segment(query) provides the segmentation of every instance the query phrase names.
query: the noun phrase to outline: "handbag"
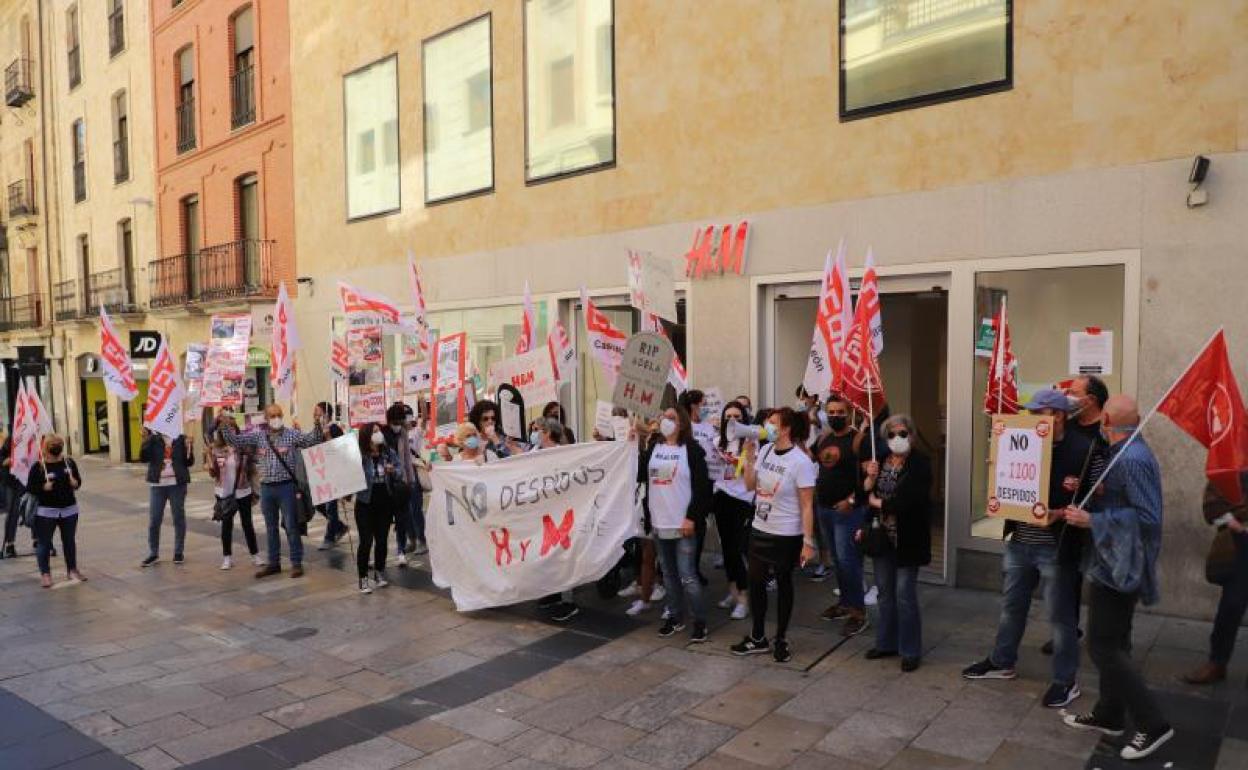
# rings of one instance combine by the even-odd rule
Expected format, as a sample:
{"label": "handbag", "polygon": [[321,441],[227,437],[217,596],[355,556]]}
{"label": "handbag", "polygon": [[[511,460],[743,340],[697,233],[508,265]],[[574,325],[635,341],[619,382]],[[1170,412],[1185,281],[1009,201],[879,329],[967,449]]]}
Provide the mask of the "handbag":
{"label": "handbag", "polygon": [[315,507],[312,503],[311,496],[304,482],[302,482],[283,456],[278,452],[270,437],[266,432],[265,438],[270,448],[291,478],[295,485],[295,498],[298,523],[304,527],[313,520],[315,513]]}
{"label": "handbag", "polygon": [[20,517],[23,526],[33,529],[39,505],[38,497],[32,493],[23,493],[18,502]]}
{"label": "handbag", "polygon": [[212,520],[219,522],[231,517],[237,513],[239,509],[236,493],[244,470],[241,466],[241,456],[236,463],[236,470],[233,487],[230,496],[225,498],[218,498],[214,501]]}
{"label": "handbag", "polygon": [[859,544],[859,550],[864,555],[872,558],[885,556],[891,551],[892,545],[887,529],[882,523],[878,514],[871,512],[869,524],[864,523],[863,536]]}
{"label": "handbag", "polygon": [[1205,574],[1207,582],[1215,585],[1226,586],[1234,577],[1236,570],[1237,546],[1233,533],[1229,529],[1220,528],[1213,539],[1206,559]]}
{"label": "handbag", "polygon": [[432,492],[433,486],[428,462],[422,459],[416,467],[416,479],[420,489],[423,492]]}

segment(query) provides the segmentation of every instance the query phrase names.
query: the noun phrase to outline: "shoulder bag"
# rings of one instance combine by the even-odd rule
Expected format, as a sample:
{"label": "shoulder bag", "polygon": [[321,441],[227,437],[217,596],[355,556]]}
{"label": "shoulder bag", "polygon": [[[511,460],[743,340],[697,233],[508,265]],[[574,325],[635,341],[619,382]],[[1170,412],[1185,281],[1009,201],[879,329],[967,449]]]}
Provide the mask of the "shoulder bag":
{"label": "shoulder bag", "polygon": [[265,433],[265,438],[271,450],[290,476],[295,486],[295,493],[296,511],[299,525],[306,525],[314,519],[315,509],[312,503],[311,496],[308,490],[288,463],[282,454],[278,452],[269,435]]}
{"label": "shoulder bag", "polygon": [[[242,454],[236,452],[236,469],[233,487],[228,497],[216,499],[213,509],[212,521],[222,522],[238,512],[239,508],[237,499],[235,495],[239,486],[240,480],[245,470]],[[217,458],[213,458],[214,463]]]}
{"label": "shoulder bag", "polygon": [[1226,586],[1233,578],[1236,572],[1236,565],[1237,549],[1233,534],[1229,529],[1223,527],[1218,530],[1213,539],[1206,559],[1205,574],[1207,582],[1215,585]]}

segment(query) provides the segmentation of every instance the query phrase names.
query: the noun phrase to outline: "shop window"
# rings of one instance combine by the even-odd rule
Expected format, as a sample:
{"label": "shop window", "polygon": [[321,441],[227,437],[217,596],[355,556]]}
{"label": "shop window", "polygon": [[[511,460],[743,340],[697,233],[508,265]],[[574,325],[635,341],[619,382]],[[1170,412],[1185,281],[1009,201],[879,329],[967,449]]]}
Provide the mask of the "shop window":
{"label": "shop window", "polygon": [[429,204],[493,189],[493,158],[491,68],[491,17],[487,15],[425,41],[423,45],[425,168],[425,199]]}
{"label": "shop window", "polygon": [[1012,86],[1012,0],[842,0],[840,24],[840,114],[844,120],[1007,89]]}
{"label": "shop window", "polygon": [[526,180],[532,182],[613,165],[615,160],[613,0],[525,0]]}
{"label": "shop window", "polygon": [[[479,386],[484,389],[490,367],[495,363],[513,355],[520,335],[523,307],[517,304],[460,310],[453,310],[429,313],[429,323],[436,337],[463,332],[467,334],[469,363],[480,377]],[[537,300],[534,305],[537,320],[536,339],[544,346],[548,329],[547,303]]]}
{"label": "shop window", "polygon": [[[399,147],[397,105],[397,56],[393,55],[347,75],[344,79],[345,156],[348,220],[397,211],[400,205]],[[385,144],[382,148],[377,147],[379,139]]]}
{"label": "shop window", "polygon": [[1071,370],[1071,334],[1093,329],[1113,335],[1112,355],[1108,362],[1110,373],[1102,375],[1111,393],[1121,392],[1125,268],[1119,265],[985,272],[976,274],[975,326],[976,351],[973,395],[976,411],[973,427],[971,532],[973,536],[1000,539],[1004,521],[986,516],[989,417],[982,412],[982,397],[986,387],[992,340],[991,333],[984,334],[983,327],[999,310],[1002,300],[1006,301],[1012,348],[1018,363],[1019,396],[1024,404],[1037,389],[1052,386],[1076,375]]}

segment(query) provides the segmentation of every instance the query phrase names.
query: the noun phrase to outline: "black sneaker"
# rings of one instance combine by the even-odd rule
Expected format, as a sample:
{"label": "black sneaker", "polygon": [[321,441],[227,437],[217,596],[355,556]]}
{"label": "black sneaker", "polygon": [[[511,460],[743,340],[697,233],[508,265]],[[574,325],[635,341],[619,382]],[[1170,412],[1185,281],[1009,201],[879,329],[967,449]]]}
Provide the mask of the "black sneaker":
{"label": "black sneaker", "polygon": [[918,669],[921,661],[920,658],[914,657],[903,657],[900,664],[900,670],[904,673],[910,673]]}
{"label": "black sneaker", "polygon": [[691,637],[690,642],[695,644],[707,642],[709,639],[709,634],[706,627],[706,624],[702,622],[695,622],[694,625]]}
{"label": "black sneaker", "polygon": [[14,543],[6,543],[3,548],[3,558],[16,558],[17,554]]}
{"label": "black sneaker", "polygon": [[672,618],[667,618],[657,633],[662,638],[672,637],[677,632],[684,630],[685,626],[683,622],[679,622]]}
{"label": "black sneaker", "polygon": [[790,647],[786,639],[778,637],[774,640],[773,649],[773,656],[775,661],[781,663],[786,663],[792,660],[792,655]]}
{"label": "black sneaker", "polygon": [[969,680],[992,679],[1006,680],[1015,679],[1017,675],[1014,669],[995,665],[989,657],[967,667],[962,671],[962,677]]}
{"label": "black sneaker", "polygon": [[764,654],[770,651],[770,645],[767,639],[756,640],[747,635],[740,643],[731,646],[730,650],[734,655],[743,656],[758,654]]}
{"label": "black sneaker", "polygon": [[1058,683],[1052,683],[1044,695],[1042,702],[1044,706],[1048,708],[1063,708],[1071,703],[1082,694],[1076,682],[1069,685]]}
{"label": "black sneaker", "polygon": [[878,649],[873,647],[865,653],[864,657],[869,660],[873,660],[894,657],[898,656],[898,652],[894,650],[891,651]]}
{"label": "black sneaker", "polygon": [[1097,731],[1111,737],[1117,737],[1122,735],[1124,731],[1122,726],[1113,725],[1102,722],[1092,713],[1075,714],[1069,713],[1064,715],[1063,722],[1070,727],[1081,730]]}
{"label": "black sneaker", "polygon": [[551,609],[556,607],[561,604],[561,598],[558,594],[539,598],[537,605],[539,609]]}
{"label": "black sneaker", "polygon": [[159,562],[159,556],[155,554],[150,555],[141,561],[141,567],[144,568],[150,567]]}
{"label": "black sneaker", "polygon": [[173,560],[174,565],[181,565],[185,563],[185,559],[184,554],[179,553],[174,555]]}
{"label": "black sneaker", "polygon": [[565,602],[556,606],[553,611],[551,616],[551,620],[561,623],[568,622],[579,614],[579,608],[576,604],[569,602]]}
{"label": "black sneaker", "polygon": [[1151,732],[1137,731],[1128,743],[1121,749],[1120,756],[1125,760],[1132,760],[1141,759],[1149,756],[1155,752],[1175,735],[1175,730],[1169,726],[1161,730]]}

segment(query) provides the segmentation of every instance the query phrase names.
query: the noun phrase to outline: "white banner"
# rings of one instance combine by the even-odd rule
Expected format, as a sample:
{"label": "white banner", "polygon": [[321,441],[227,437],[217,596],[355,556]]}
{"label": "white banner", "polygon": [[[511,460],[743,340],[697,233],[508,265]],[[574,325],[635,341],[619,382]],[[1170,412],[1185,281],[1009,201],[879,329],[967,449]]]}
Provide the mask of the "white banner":
{"label": "white banner", "polygon": [[436,464],[432,472],[433,488],[426,530],[434,582],[441,587],[450,587],[457,610],[470,611],[531,600],[600,579],[621,559],[624,541],[641,534],[640,517],[634,506],[637,453],[632,442],[591,442],[537,451],[497,462]]}
{"label": "white banner", "polygon": [[353,431],[332,440],[302,450],[302,457],[312,498],[313,504],[317,505],[361,491],[368,486],[364,476],[357,434]]}
{"label": "white banner", "polygon": [[144,427],[173,439],[183,434],[183,401],[186,394],[180,379],[168,342],[168,338],[162,335],[161,345],[149,376],[148,394],[144,409],[143,420]]}
{"label": "white banner", "polygon": [[498,385],[509,384],[519,390],[526,404],[531,405],[543,404],[558,399],[557,385],[548,351],[538,348],[529,352],[496,362],[490,366],[488,381],[490,389],[496,389]]}

